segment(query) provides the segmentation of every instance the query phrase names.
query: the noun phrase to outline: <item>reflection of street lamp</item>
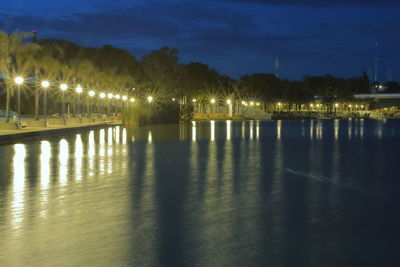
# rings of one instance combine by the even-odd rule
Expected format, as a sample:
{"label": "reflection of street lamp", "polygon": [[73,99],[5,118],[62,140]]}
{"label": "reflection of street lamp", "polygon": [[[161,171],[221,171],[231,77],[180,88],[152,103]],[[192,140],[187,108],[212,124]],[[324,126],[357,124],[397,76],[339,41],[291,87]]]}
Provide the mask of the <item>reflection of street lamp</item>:
{"label": "reflection of street lamp", "polygon": [[44,88],[44,104],[43,102],[44,107],[43,108],[45,120],[47,121],[47,89],[50,85],[49,81],[45,81],[47,80],[41,82],[41,87]]}
{"label": "reflection of street lamp", "polygon": [[19,118],[21,118],[20,101],[20,88],[24,81],[24,80],[21,76],[17,76],[14,80],[14,82],[18,85],[17,98],[18,114]]}
{"label": "reflection of street lamp", "polygon": [[80,95],[83,91],[83,88],[79,85],[78,85],[75,90],[78,95],[77,111],[79,111],[76,113],[80,114]]}
{"label": "reflection of street lamp", "polygon": [[60,86],[60,88],[62,91],[62,117],[65,118],[65,92],[68,88],[68,85],[64,83],[63,82]]}

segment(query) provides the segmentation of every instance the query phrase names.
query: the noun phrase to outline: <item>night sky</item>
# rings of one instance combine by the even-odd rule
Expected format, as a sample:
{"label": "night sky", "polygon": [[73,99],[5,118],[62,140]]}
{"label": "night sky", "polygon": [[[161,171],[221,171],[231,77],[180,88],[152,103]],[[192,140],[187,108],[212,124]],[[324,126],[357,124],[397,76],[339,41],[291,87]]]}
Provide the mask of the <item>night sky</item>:
{"label": "night sky", "polygon": [[236,77],[242,74],[258,72],[273,72],[274,58],[279,56],[281,63],[281,77],[291,79],[300,79],[305,75],[322,75],[328,73],[339,76],[346,77],[359,75],[363,71],[372,71],[376,42],[379,42],[379,77],[381,81],[387,81],[387,70],[392,70],[394,80],[400,80],[400,0],[216,0],[193,1],[187,0],[154,0],[150,1],[106,0],[12,0],[0,2],[0,30],[13,31],[17,29],[24,31],[38,30],[40,38],[50,38],[67,39],[81,45],[98,47],[104,44],[108,44],[129,50],[139,59],[143,54],[163,46],[177,47],[182,63],[196,61],[206,63],[223,73]]}

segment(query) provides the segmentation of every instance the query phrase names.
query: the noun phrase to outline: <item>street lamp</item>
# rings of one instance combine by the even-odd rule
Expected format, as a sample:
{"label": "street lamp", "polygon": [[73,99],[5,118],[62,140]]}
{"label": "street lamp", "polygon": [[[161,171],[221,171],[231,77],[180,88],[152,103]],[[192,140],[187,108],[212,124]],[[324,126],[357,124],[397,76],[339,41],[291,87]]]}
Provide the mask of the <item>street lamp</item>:
{"label": "street lamp", "polygon": [[14,81],[18,86],[18,96],[17,100],[18,104],[18,113],[19,119],[21,118],[20,101],[20,88],[24,81],[24,79],[20,76],[16,76],[18,77],[15,77]]}
{"label": "street lamp", "polygon": [[88,113],[89,123],[90,123],[91,114],[89,113],[91,113],[90,106],[90,99],[94,96],[95,96],[96,93],[95,92],[91,90],[91,91],[88,92],[89,97],[88,100],[88,105],[87,109]]}
{"label": "street lamp", "polygon": [[60,86],[60,88],[62,91],[62,117],[65,118],[65,92],[68,88],[68,85],[64,83],[63,82]]}
{"label": "street lamp", "polygon": [[198,100],[195,99],[193,99],[192,102],[194,103]]}
{"label": "street lamp", "polygon": [[216,101],[213,97],[210,101],[212,104],[216,103]]}
{"label": "street lamp", "polygon": [[229,105],[233,104],[231,103],[233,102],[229,99],[225,102]]}
{"label": "street lamp", "polygon": [[130,98],[129,102],[130,101],[132,103],[136,102],[135,101],[135,98]]}
{"label": "street lamp", "polygon": [[250,106],[253,106],[254,104],[254,102],[252,100],[250,103]]}
{"label": "street lamp", "polygon": [[108,102],[107,111],[107,115],[110,116],[111,114],[111,101],[113,97],[113,94],[112,93],[108,93],[107,96],[109,100]]}
{"label": "street lamp", "polygon": [[120,95],[116,95],[115,97],[118,101],[121,97]]}
{"label": "street lamp", "polygon": [[153,97],[152,96],[148,96],[147,99],[147,100],[150,104],[153,100]]}
{"label": "street lamp", "polygon": [[76,113],[80,114],[80,95],[83,91],[83,88],[79,85],[78,85],[75,90],[78,95],[77,111],[79,111]]}
{"label": "street lamp", "polygon": [[44,104],[43,102],[44,107],[43,109],[44,113],[45,121],[47,121],[47,89],[50,85],[49,81],[46,80],[41,82],[41,87],[44,88]]}
{"label": "street lamp", "polygon": [[278,107],[278,112],[282,111],[281,110],[282,103],[280,102],[277,103]]}

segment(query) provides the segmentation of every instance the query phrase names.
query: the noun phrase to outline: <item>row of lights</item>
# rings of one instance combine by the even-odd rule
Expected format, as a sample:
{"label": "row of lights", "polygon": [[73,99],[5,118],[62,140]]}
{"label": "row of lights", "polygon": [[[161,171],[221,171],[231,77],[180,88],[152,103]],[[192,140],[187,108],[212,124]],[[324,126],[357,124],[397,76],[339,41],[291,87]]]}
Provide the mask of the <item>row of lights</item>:
{"label": "row of lights", "polygon": [[[108,93],[106,98],[110,99],[114,98],[118,100],[122,98],[123,101],[129,100],[127,96],[122,96],[118,95],[118,94],[114,96],[112,93]],[[17,76],[14,80],[14,82],[18,85],[19,85],[23,84],[24,80],[21,76]],[[50,86],[50,82],[46,80],[41,82],[41,86],[46,89]],[[68,89],[68,85],[64,83],[63,83],[61,84],[60,85],[60,90],[65,91]],[[83,88],[79,85],[75,88],[75,92],[79,94],[83,92]],[[89,90],[88,95],[92,97],[96,95],[95,91],[90,91]],[[102,100],[106,97],[106,93],[100,93],[99,96]],[[153,102],[153,97],[148,95],[147,100],[149,103]],[[135,102],[135,97],[134,99],[133,97],[129,99],[130,102]]]}
{"label": "row of lights", "polygon": [[[242,105],[248,106],[248,105],[252,106],[255,105],[260,106],[260,103],[256,103],[252,101],[248,103],[245,101],[241,101]],[[215,98],[211,98],[213,99],[210,99],[210,103],[213,104],[217,103]],[[229,106],[230,105],[232,104],[232,100],[231,99],[227,99],[226,102]],[[193,99],[192,102],[195,103],[197,102],[197,99]],[[171,99],[174,101],[175,101],[175,98]]]}

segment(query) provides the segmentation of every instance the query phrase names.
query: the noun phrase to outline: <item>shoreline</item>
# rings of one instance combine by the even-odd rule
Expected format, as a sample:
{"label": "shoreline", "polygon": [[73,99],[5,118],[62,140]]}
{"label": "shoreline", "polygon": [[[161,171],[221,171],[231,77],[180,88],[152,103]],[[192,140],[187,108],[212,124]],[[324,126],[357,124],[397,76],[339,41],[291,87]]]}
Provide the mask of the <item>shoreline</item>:
{"label": "shoreline", "polygon": [[117,126],[123,124],[120,122],[114,122],[112,123],[103,123],[83,125],[56,126],[46,127],[32,127],[23,129],[13,130],[0,130],[0,145],[10,144],[15,143],[21,140],[38,137],[55,134],[58,135],[64,133],[69,133],[81,130],[95,129],[104,127],[109,126]]}

